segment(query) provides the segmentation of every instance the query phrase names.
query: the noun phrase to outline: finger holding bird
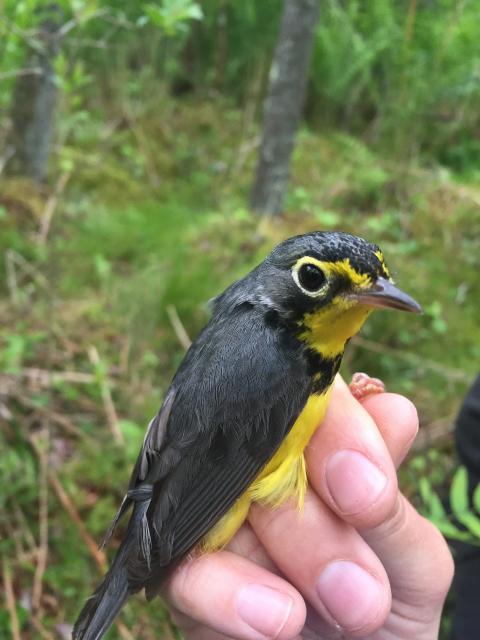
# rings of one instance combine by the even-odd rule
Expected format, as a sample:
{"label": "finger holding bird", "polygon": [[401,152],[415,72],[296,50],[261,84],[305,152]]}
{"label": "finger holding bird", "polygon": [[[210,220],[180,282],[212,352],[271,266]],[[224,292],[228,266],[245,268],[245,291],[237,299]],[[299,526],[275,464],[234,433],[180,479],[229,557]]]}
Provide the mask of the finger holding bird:
{"label": "finger holding bird", "polygon": [[[265,625],[271,624],[272,631],[266,636],[282,638],[291,633],[295,624],[302,630],[305,623],[301,595],[307,600],[309,612],[308,625],[323,637],[331,637],[332,626],[322,633],[318,628],[319,620],[314,611],[331,621],[316,591],[317,579],[331,562],[349,560],[380,580],[381,592],[376,601],[379,607],[369,607],[363,588],[355,590],[356,611],[360,610],[360,599],[365,603],[363,620],[340,617],[346,633],[361,625],[360,634],[378,627],[389,608],[390,587],[381,562],[361,539],[350,516],[336,516],[321,498],[329,459],[338,452],[354,449],[362,452],[388,473],[389,485],[381,500],[377,500],[366,516],[355,515],[355,521],[363,524],[362,534],[390,522],[398,496],[394,490],[396,485],[394,465],[398,467],[418,429],[418,419],[414,406],[404,397],[390,393],[369,395],[360,403],[368,408],[365,412],[351,396],[347,385],[337,376],[332,393],[331,402],[321,427],[315,433],[305,452],[309,479],[305,509],[300,513],[293,500],[276,509],[254,505],[249,514],[249,523],[245,523],[225,550],[206,555],[194,554],[185,561],[168,582],[164,593],[174,613],[173,620],[186,631],[193,626],[192,614],[197,625],[202,623],[210,629],[203,637],[211,637],[211,629],[224,632],[227,636],[250,637],[241,625],[237,625],[236,595],[239,590],[255,584],[266,585],[287,596],[293,601],[287,621],[279,634],[275,637],[277,619],[264,609],[262,619]],[[354,492],[362,478],[349,483],[348,489]],[[223,586],[219,597],[216,592],[217,585]],[[210,606],[215,591],[215,607]],[[198,637],[201,627],[196,627]],[[235,556],[242,556],[239,563]]]}

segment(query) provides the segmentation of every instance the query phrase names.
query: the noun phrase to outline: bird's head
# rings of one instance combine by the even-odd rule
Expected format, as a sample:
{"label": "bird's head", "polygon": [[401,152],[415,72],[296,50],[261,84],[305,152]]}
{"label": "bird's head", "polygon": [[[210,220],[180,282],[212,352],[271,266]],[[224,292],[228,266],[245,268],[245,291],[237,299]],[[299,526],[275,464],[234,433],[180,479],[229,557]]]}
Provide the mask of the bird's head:
{"label": "bird's head", "polygon": [[257,286],[262,300],[283,317],[298,324],[300,337],[326,357],[333,357],[343,352],[345,342],[358,331],[369,314],[376,308],[396,309],[411,312],[420,312],[421,308],[416,301],[394,285],[380,248],[356,236],[338,232],[315,232],[291,238],[278,245],[261,265],[257,273]]}

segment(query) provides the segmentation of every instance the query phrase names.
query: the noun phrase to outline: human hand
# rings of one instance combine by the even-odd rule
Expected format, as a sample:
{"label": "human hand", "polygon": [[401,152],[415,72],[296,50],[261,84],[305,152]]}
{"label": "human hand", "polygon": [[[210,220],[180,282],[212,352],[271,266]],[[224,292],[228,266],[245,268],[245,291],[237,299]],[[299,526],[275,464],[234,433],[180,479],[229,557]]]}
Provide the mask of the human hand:
{"label": "human hand", "polygon": [[244,640],[311,638],[322,640],[338,638],[369,638],[373,640],[437,640],[443,603],[453,575],[453,562],[446,543],[436,528],[419,514],[398,490],[395,470],[408,452],[419,426],[415,407],[404,397],[388,393],[369,396],[359,402],[353,398],[344,382],[337,379],[326,418],[314,436],[306,452],[309,484],[303,515],[292,502],[274,510],[254,505],[247,522],[226,550],[186,560],[170,579],[165,595],[172,607],[174,619],[189,640],[219,640],[232,637]]}

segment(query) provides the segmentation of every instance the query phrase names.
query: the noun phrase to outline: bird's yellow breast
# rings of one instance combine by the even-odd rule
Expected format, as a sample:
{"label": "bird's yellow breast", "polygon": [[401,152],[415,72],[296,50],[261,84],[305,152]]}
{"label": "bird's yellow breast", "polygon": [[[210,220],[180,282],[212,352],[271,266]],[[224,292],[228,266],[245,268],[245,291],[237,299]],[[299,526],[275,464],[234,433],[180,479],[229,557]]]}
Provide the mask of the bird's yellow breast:
{"label": "bird's yellow breast", "polygon": [[311,395],[289,433],[282,443],[280,447],[250,488],[251,500],[276,506],[293,496],[297,496],[299,505],[302,506],[307,484],[303,453],[314,432],[324,417],[328,401],[330,389],[320,395]]}
{"label": "bird's yellow breast", "polygon": [[[296,498],[300,507],[302,507],[307,486],[307,477],[303,452],[314,432],[324,418],[331,390],[331,386],[320,394],[312,394],[290,431],[272,458],[266,465],[245,492],[207,535],[201,546],[207,551],[214,550],[226,545],[240,527],[247,516],[251,503],[256,502],[272,506],[277,506],[292,497]],[[342,356],[346,340],[358,332],[372,309],[340,297],[323,308],[303,317],[300,327],[300,339],[315,353],[328,361]],[[346,273],[359,287],[362,283],[362,276],[356,277],[348,261],[335,263],[336,269]],[[321,379],[322,371],[318,371],[313,381]]]}
{"label": "bird's yellow breast", "polygon": [[328,404],[330,389],[320,395],[314,394],[310,396],[304,408],[286,437],[275,454],[247,490],[207,535],[204,539],[202,545],[202,550],[211,551],[218,549],[227,544],[242,524],[246,517],[251,503],[256,502],[273,506],[277,506],[292,497],[297,499],[299,507],[302,508],[307,485],[307,478],[304,457],[303,453],[312,435],[323,419]]}

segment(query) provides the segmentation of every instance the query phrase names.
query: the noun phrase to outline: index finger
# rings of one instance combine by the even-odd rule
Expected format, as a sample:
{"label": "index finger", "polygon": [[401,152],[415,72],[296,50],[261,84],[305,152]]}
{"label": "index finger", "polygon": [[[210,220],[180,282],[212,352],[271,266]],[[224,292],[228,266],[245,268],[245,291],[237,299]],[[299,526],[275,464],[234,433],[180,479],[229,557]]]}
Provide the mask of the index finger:
{"label": "index finger", "polygon": [[398,490],[396,473],[390,452],[374,420],[367,411],[351,394],[346,384],[338,377],[334,386],[329,407],[324,420],[315,433],[306,451],[307,466],[310,484],[334,513],[356,528],[370,528],[383,521],[394,508]]}
{"label": "index finger", "polygon": [[175,609],[200,625],[229,638],[233,636],[241,640],[266,640],[271,637],[280,640],[290,640],[296,637],[304,625],[306,612],[304,599],[294,587],[281,577],[252,562],[229,551],[224,550],[187,559],[177,568],[165,586],[166,596]]}

